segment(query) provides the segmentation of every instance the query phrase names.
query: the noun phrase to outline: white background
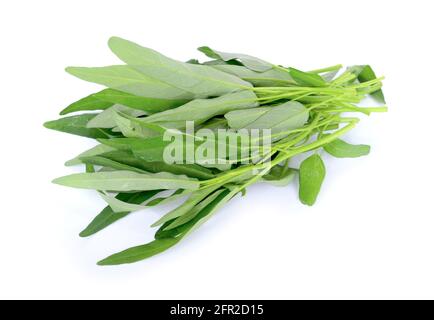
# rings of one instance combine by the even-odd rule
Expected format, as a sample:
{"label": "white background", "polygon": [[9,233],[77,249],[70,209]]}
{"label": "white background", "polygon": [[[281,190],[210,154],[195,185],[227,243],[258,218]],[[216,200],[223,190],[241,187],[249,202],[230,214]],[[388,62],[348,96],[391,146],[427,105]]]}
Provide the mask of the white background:
{"label": "white background", "polygon": [[[0,298],[140,298],[144,299],[251,298],[303,299],[308,298],[434,298],[434,238],[432,125],[434,120],[433,89],[433,1],[272,1],[87,1],[15,1],[0,2],[1,151]],[[316,206],[308,207],[299,204],[296,186],[282,188],[260,185],[250,188],[246,197],[233,200],[201,229],[169,252],[137,264],[117,267],[96,267],[96,261],[111,253],[149,241],[154,233],[148,226],[162,214],[160,210],[143,211],[132,215],[91,238],[80,239],[78,233],[104,205],[94,192],[64,188],[50,183],[53,178],[71,173],[74,169],[63,167],[63,162],[92,145],[86,139],[43,129],[42,122],[57,118],[57,112],[71,102],[99,88],[67,75],[63,70],[67,65],[96,66],[119,63],[105,45],[111,35],[121,36],[181,60],[201,56],[194,48],[207,44],[219,50],[249,53],[277,63],[291,65],[305,70],[336,64],[371,64],[378,74],[387,76],[384,88],[390,112],[367,117],[345,138],[349,141],[372,145],[371,155],[357,159],[334,159],[326,156],[327,176]]]}

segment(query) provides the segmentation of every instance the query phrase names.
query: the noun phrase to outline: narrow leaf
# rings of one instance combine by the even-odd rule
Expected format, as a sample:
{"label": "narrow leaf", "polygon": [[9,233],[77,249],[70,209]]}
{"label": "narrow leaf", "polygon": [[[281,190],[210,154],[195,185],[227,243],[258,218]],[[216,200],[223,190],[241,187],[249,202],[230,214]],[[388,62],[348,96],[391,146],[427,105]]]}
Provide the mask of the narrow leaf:
{"label": "narrow leaf", "polygon": [[199,189],[199,184],[197,180],[183,176],[179,176],[168,173],[143,174],[127,171],[110,171],[108,172],[82,173],[74,174],[58,178],[53,181],[53,183],[66,186],[79,188],[100,190],[117,191],[139,191],[163,189]]}
{"label": "narrow leaf", "polygon": [[118,111],[134,117],[145,115],[145,112],[121,105],[116,104],[109,108],[98,114],[92,119],[87,123],[87,128],[112,128],[116,127],[115,115],[116,115]]}
{"label": "narrow leaf", "polygon": [[221,189],[209,195],[204,199],[197,204],[190,210],[186,212],[162,229],[165,230],[170,230],[178,227],[190,221],[196,217],[203,209],[211,203],[223,192],[224,192],[224,189]]}
{"label": "narrow leaf", "polygon": [[97,115],[93,114],[84,114],[80,115],[72,116],[62,118],[44,123],[44,127],[55,130],[76,135],[92,138],[107,138],[114,134],[113,132],[104,129],[94,128],[87,128],[87,123],[93,119]]}
{"label": "narrow leaf", "polygon": [[107,265],[116,265],[136,262],[151,257],[164,251],[168,249],[178,243],[182,238],[167,238],[165,239],[161,239],[155,240],[147,244],[131,248],[110,256],[98,262],[98,265],[102,266]]}
{"label": "narrow leaf", "polygon": [[157,221],[150,226],[155,227],[163,224],[173,219],[183,215],[194,208],[198,203],[204,199],[210,194],[220,187],[220,184],[215,186],[209,187],[204,189],[193,192],[189,198],[182,204],[178,207],[171,211],[166,214]]}
{"label": "narrow leaf", "polygon": [[101,144],[98,145],[80,154],[74,158],[69,160],[65,163],[65,166],[72,166],[80,164],[84,163],[79,159],[82,157],[88,157],[93,156],[107,152],[115,150],[114,148]]}
{"label": "narrow leaf", "polygon": [[113,103],[108,101],[102,101],[93,94],[74,102],[60,112],[60,115],[65,115],[69,113],[81,111],[82,111],[105,110],[113,105]]}

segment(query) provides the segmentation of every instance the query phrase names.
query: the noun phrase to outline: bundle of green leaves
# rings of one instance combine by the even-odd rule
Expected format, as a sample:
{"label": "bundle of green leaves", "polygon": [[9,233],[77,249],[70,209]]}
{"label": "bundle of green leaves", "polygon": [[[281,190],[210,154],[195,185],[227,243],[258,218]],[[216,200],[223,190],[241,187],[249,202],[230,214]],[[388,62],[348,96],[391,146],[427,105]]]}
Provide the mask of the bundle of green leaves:
{"label": "bundle of green leaves", "polygon": [[[154,241],[115,254],[97,263],[103,265],[131,263],[148,258],[164,251],[175,245],[210,218],[218,209],[238,194],[244,194],[247,187],[256,182],[271,183],[278,186],[285,186],[298,175],[300,201],[307,205],[314,205],[326,172],[320,151],[324,151],[335,157],[359,157],[369,154],[369,145],[352,145],[339,138],[354,127],[360,121],[353,113],[368,114],[387,111],[381,89],[382,83],[369,65],[360,65],[344,68],[340,65],[305,72],[294,68],[273,64],[249,55],[219,52],[207,47],[198,48],[211,60],[201,63],[197,60],[180,62],[126,40],[114,37],[109,40],[109,48],[126,64],[95,68],[69,67],[65,71],[81,79],[103,85],[105,89],[73,103],[59,113],[63,115],[77,113],[44,124],[47,128],[94,139],[99,143],[66,163],[67,166],[84,165],[86,172],[55,178],[54,183],[77,188],[94,189],[108,204],[80,234],[84,238],[92,235],[134,211],[167,203],[177,199],[184,199],[181,205],[162,216],[152,227],[158,227]],[[183,141],[193,138],[192,150],[182,149],[183,161],[191,153],[199,150],[204,139],[194,135],[204,128],[214,132],[221,130],[236,134],[254,129],[268,129],[271,146],[250,162],[240,158],[235,161],[220,161],[214,152],[209,152],[207,161],[187,161],[171,163],[166,160],[168,146],[172,143],[164,137],[171,130]],[[370,95],[377,106],[361,107],[361,100]],[[289,161],[296,156],[305,157],[298,168],[291,166]],[[193,133],[186,129],[190,120],[195,126]],[[229,145],[239,154],[240,143]],[[249,145],[247,154],[250,160],[253,146]]]}

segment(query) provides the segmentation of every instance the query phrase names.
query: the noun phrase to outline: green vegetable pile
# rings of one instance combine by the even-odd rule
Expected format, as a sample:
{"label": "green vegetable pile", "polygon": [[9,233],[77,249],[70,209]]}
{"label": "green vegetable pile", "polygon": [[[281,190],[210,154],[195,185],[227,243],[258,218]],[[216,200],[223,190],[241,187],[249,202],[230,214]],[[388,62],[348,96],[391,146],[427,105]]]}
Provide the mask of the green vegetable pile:
{"label": "green vegetable pile", "polygon": [[[182,62],[171,59],[155,51],[113,36],[109,41],[109,47],[125,64],[97,68],[69,67],[65,71],[81,79],[102,85],[106,88],[71,104],[59,113],[67,116],[44,124],[47,128],[95,139],[99,144],[67,162],[67,166],[84,165],[86,172],[55,178],[54,183],[66,186],[96,190],[108,204],[80,234],[84,238],[92,235],[134,211],[167,203],[177,199],[185,200],[180,206],[162,216],[152,227],[158,227],[154,241],[115,254],[99,262],[102,266],[136,262],[160,253],[175,245],[206,221],[222,206],[255,182],[263,182],[285,187],[296,175],[299,182],[299,199],[306,205],[314,204],[327,170],[319,153],[321,149],[335,157],[359,157],[369,154],[369,145],[352,145],[339,138],[355,127],[359,120],[354,114],[386,111],[381,80],[368,65],[351,66],[345,69],[340,65],[305,72],[294,68],[275,65],[249,55],[219,52],[207,47],[198,48],[211,60],[201,63],[197,60]],[[237,134],[244,129],[268,129],[271,146],[252,161],[219,161],[212,152],[204,156],[217,161],[168,163],[165,159],[167,149],[172,142],[163,137],[167,131],[173,131],[182,142],[192,137],[187,121],[194,121],[194,133],[206,128],[214,132],[225,129],[231,134]],[[206,141],[195,136],[192,151],[198,151]],[[304,160],[297,169],[288,162],[296,156],[302,156]],[[369,95],[375,106],[362,108],[359,103]],[[240,154],[240,144],[229,142],[229,148]],[[183,150],[183,160],[190,157],[186,145]]]}

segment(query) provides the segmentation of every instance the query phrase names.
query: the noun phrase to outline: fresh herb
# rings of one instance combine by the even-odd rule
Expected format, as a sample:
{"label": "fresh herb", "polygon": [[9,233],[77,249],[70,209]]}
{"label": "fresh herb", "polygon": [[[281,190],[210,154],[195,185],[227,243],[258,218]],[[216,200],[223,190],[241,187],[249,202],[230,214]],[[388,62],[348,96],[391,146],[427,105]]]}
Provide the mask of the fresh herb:
{"label": "fresh herb", "polygon": [[[171,248],[208,220],[226,203],[239,194],[244,195],[248,187],[258,181],[279,186],[287,186],[298,174],[300,202],[312,206],[316,201],[326,175],[326,168],[321,157],[322,150],[337,158],[366,156],[370,151],[369,145],[346,143],[341,137],[355,127],[360,119],[347,113],[368,115],[374,112],[386,112],[387,106],[362,107],[360,102],[369,95],[383,105],[382,78],[377,78],[370,65],[356,65],[343,70],[341,65],[306,71],[271,63],[250,55],[222,52],[204,46],[198,49],[212,60],[201,62],[195,59],[184,62],[171,59],[153,50],[119,38],[110,38],[108,47],[126,64],[95,68],[69,67],[66,71],[81,79],[106,86],[103,90],[76,101],[59,113],[67,116],[44,124],[46,128],[95,139],[99,144],[66,162],[67,166],[84,165],[85,172],[57,178],[52,182],[66,186],[95,190],[108,204],[79,235],[83,237],[91,236],[134,211],[167,203],[179,199],[185,199],[181,205],[160,217],[151,227],[159,227],[152,242],[125,250],[100,261],[100,266],[130,263],[145,259]],[[296,156],[305,158],[297,169],[290,160]],[[223,131],[224,139],[219,138]]]}

